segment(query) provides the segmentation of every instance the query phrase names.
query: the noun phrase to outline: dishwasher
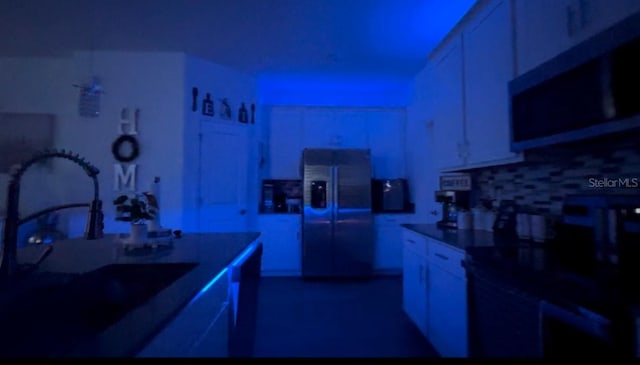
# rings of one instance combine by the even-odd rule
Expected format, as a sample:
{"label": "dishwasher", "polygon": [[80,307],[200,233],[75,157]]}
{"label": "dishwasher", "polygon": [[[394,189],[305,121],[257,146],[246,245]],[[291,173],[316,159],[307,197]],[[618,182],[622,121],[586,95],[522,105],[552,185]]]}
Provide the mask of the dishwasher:
{"label": "dishwasher", "polygon": [[540,301],[539,297],[518,288],[518,286],[508,280],[504,276],[482,268],[469,265],[467,269],[467,275],[469,295],[469,352],[471,357],[478,358],[508,358],[541,357],[540,347],[539,306]]}

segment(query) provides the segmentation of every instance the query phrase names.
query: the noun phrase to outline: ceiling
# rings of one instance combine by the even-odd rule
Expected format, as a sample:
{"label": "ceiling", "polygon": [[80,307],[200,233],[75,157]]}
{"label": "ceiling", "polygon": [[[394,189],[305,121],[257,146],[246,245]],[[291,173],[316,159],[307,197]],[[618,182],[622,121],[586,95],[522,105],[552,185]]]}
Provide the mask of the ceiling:
{"label": "ceiling", "polygon": [[350,75],[401,78],[412,78],[424,65],[427,55],[473,4],[476,0],[55,0],[2,0],[0,14],[0,56],[40,56],[59,55],[75,50],[105,49],[109,50],[180,51],[257,76],[285,74]]}

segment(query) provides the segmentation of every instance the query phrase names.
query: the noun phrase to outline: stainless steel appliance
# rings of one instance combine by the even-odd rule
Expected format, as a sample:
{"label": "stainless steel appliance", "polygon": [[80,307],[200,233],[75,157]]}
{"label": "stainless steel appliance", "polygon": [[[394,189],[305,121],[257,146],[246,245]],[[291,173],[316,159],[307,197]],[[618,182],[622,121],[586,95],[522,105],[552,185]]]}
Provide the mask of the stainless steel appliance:
{"label": "stainless steel appliance", "polygon": [[640,244],[637,239],[640,234],[640,195],[633,195],[576,194],[565,197],[562,222],[559,226],[554,245],[561,265],[570,271],[583,277],[592,278],[597,276],[602,269],[619,271],[624,275],[640,275]]}
{"label": "stainless steel appliance", "polygon": [[638,131],[640,127],[640,107],[634,93],[628,91],[637,87],[640,76],[637,66],[640,60],[640,12],[563,53],[511,81],[509,87],[511,118],[511,150],[517,151],[582,140],[625,132]]}
{"label": "stainless steel appliance", "polygon": [[302,269],[303,278],[320,277],[366,277],[372,275],[372,264],[374,255],[372,218],[371,211],[371,170],[370,151],[359,149],[305,149],[302,156],[303,168]]}
{"label": "stainless steel appliance", "polygon": [[557,304],[546,300],[542,300],[539,307],[540,329],[540,337],[541,355],[545,357],[562,357],[579,355],[584,356],[622,356],[627,357],[630,353],[621,344],[615,343],[616,336],[610,319],[579,305]]}
{"label": "stainless steel appliance", "polygon": [[549,244],[554,253],[556,271],[564,274],[555,278],[568,281],[571,285],[565,287],[565,298],[550,298],[541,302],[540,309],[542,352],[543,356],[565,355],[579,353],[585,356],[638,356],[640,348],[638,340],[640,314],[633,304],[637,294],[637,278],[640,273],[640,240],[640,195],[577,194],[565,196],[562,221],[558,226],[556,236]]}

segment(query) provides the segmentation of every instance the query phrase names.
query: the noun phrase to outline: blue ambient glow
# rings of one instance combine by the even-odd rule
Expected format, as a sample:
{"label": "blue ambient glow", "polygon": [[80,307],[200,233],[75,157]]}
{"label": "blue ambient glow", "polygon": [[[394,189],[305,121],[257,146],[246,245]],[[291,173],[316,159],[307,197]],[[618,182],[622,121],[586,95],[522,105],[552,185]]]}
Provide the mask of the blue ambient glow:
{"label": "blue ambient glow", "polygon": [[234,259],[230,265],[226,267],[217,275],[202,288],[198,293],[189,303],[189,305],[195,302],[206,292],[223,276],[229,271],[229,268],[240,265],[245,259],[255,251],[258,243],[253,241],[236,259]]}
{"label": "blue ambient glow", "polygon": [[315,74],[296,74],[291,73],[263,75],[258,79],[260,103],[274,105],[340,106],[377,106],[400,107],[408,105],[411,93],[411,80],[407,78],[400,78],[344,75],[340,76]]}
{"label": "blue ambient glow", "polygon": [[239,266],[244,262],[246,258],[252,254],[256,249],[258,244],[257,242],[253,242],[229,265],[232,267]]}
{"label": "blue ambient glow", "polygon": [[190,305],[198,300],[203,294],[209,290],[211,286],[217,282],[222,276],[226,275],[227,271],[228,271],[228,267],[225,267],[223,270],[204,286],[198,293],[189,303],[188,305]]}
{"label": "blue ambient glow", "polygon": [[[385,1],[375,1],[368,7],[369,11],[367,18],[369,22],[365,39],[369,39],[371,44],[381,55],[403,60],[411,60],[417,57],[427,57],[429,52],[438,44],[472,6],[477,0],[458,0],[438,1],[416,0],[398,0],[393,8],[384,7]],[[410,70],[416,73],[419,70]],[[437,14],[436,18],[432,14]],[[406,67],[411,67],[409,63]]]}
{"label": "blue ambient glow", "polygon": [[[259,98],[261,103],[274,105],[389,107],[405,107],[411,102],[411,83],[416,74],[426,65],[428,55],[474,4],[476,0],[451,0],[447,1],[425,0],[353,0],[336,8],[342,10],[331,13],[331,18],[335,24],[342,24],[342,32],[333,39],[330,26],[327,31],[328,45],[319,54],[318,64],[337,73],[326,73],[309,71],[296,73],[292,70],[260,75],[258,79]],[[353,18],[364,19],[365,26],[349,26],[363,23]],[[327,8],[331,9],[330,2]]]}

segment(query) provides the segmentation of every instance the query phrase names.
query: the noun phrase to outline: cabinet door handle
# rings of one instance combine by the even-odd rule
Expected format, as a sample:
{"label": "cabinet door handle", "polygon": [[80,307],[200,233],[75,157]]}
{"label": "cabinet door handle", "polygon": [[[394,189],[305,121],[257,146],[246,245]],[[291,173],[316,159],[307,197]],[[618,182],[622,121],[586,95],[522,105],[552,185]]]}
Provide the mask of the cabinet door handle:
{"label": "cabinet door handle", "polygon": [[435,256],[439,258],[444,260],[448,260],[449,258],[446,256],[439,253],[435,253]]}
{"label": "cabinet door handle", "polygon": [[419,268],[419,279],[420,283],[423,283],[424,281],[424,268],[422,264],[421,264]]}

